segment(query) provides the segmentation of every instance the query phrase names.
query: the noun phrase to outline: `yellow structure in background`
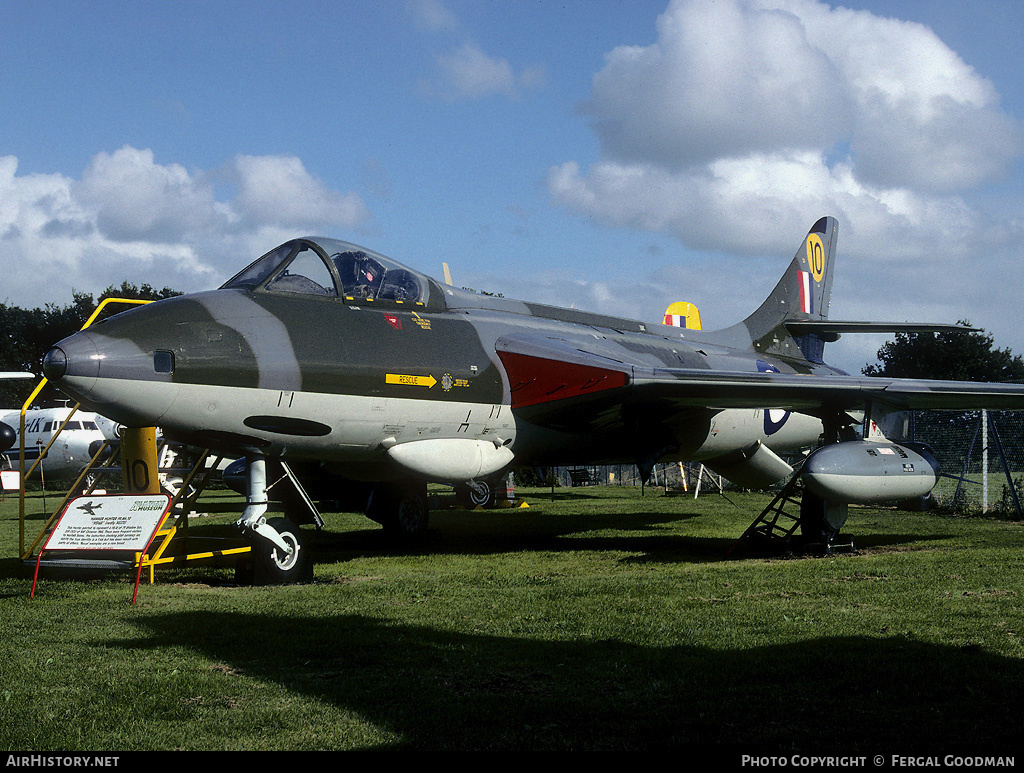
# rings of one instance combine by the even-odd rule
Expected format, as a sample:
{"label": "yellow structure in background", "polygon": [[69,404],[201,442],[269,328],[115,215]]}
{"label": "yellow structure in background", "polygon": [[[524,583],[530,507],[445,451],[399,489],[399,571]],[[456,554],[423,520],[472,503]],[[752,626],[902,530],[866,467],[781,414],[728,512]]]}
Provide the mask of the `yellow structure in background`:
{"label": "yellow structure in background", "polygon": [[[19,554],[24,558],[28,556],[44,535],[70,497],[70,493],[61,504],[54,516],[47,520],[40,534],[26,553],[25,547],[25,487],[27,479],[41,462],[68,422],[81,405],[76,403],[71,412],[29,469],[25,470],[25,449],[24,445],[26,412],[48,382],[44,376],[23,405],[20,412],[19,429],[19,471],[21,482],[19,505]],[[106,306],[117,303],[133,305],[149,304],[149,300],[115,298],[106,298],[101,302],[79,330],[84,330],[93,324]],[[106,449],[107,445],[105,442],[89,465],[90,468]],[[78,486],[85,474],[85,472],[72,489]]]}
{"label": "yellow structure in background", "polygon": [[146,427],[144,428],[124,428],[121,435],[121,459],[124,494],[157,494],[161,492],[159,478],[159,469],[157,451],[156,427]]}

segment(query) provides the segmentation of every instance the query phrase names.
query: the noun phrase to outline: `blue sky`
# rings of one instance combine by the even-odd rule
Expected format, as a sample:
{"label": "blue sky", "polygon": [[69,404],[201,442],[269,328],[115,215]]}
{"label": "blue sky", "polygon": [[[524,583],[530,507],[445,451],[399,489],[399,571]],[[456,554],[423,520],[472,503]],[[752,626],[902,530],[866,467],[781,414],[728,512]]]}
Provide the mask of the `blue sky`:
{"label": "blue sky", "polygon": [[[995,334],[997,345],[1023,354],[1021,237],[1024,230],[1021,47],[1024,4],[1010,0],[822,3],[811,0],[591,0],[572,2],[454,0],[314,2],[61,2],[0,0],[0,264],[5,268],[0,300],[25,306],[70,302],[72,289],[95,292],[122,279],[191,291],[214,287],[257,256],[294,235],[321,234],[355,241],[437,276],[447,261],[458,284],[511,296],[656,320],[674,299],[697,302],[707,327],[725,327],[745,315],[770,291],[810,225],[824,213],[841,220],[832,317],[948,322],[965,318]],[[852,371],[872,361],[881,339],[867,337],[830,346],[828,359]]]}

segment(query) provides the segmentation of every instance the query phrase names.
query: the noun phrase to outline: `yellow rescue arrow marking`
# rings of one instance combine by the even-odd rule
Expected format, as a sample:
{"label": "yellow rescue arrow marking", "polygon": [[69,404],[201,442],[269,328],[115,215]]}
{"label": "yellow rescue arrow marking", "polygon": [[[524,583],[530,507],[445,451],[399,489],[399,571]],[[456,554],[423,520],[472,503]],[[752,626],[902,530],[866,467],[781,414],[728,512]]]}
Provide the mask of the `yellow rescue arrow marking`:
{"label": "yellow rescue arrow marking", "polygon": [[431,375],[421,376],[417,375],[397,374],[392,374],[386,375],[386,384],[404,385],[425,387],[429,389],[435,385],[438,381]]}

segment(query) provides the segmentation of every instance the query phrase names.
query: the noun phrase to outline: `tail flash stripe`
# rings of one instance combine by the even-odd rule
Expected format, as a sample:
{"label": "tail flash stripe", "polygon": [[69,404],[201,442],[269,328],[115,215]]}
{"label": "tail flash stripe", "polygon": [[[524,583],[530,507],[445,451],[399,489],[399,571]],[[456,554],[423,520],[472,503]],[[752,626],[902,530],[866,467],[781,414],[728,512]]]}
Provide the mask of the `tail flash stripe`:
{"label": "tail flash stripe", "polygon": [[800,297],[801,313],[814,314],[813,303],[813,290],[814,286],[811,274],[809,272],[799,271]]}

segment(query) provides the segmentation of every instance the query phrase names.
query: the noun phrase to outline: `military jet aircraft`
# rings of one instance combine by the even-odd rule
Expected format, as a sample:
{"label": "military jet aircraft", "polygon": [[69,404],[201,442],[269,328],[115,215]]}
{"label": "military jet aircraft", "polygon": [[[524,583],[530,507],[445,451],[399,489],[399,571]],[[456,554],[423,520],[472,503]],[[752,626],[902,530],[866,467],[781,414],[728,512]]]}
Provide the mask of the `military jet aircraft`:
{"label": "military jet aircraft", "polygon": [[1024,409],[1024,385],[913,381],[849,376],[823,363],[824,344],[847,332],[947,329],[954,326],[832,321],[828,318],[838,227],[836,219],[824,216],[812,226],[772,293],[747,319],[721,331],[639,321],[483,295],[448,286],[376,252],[328,238],[297,238],[269,251],[216,290],[171,298],[118,314],[57,343],[44,357],[44,375],[83,404],[127,426],[156,426],[179,441],[245,456],[249,500],[238,525],[284,579],[299,570],[301,539],[298,528],[283,519],[267,522],[267,465],[315,464],[366,490],[365,511],[373,520],[409,530],[423,529],[427,519],[426,481],[460,484],[486,480],[519,466],[636,463],[646,474],[658,460],[698,460],[743,486],[769,486],[795,471],[779,453],[825,443],[802,466],[808,490],[804,529],[835,535],[850,503],[907,498],[928,492],[936,482],[936,467],[924,448],[855,438],[856,422],[882,408]]}

